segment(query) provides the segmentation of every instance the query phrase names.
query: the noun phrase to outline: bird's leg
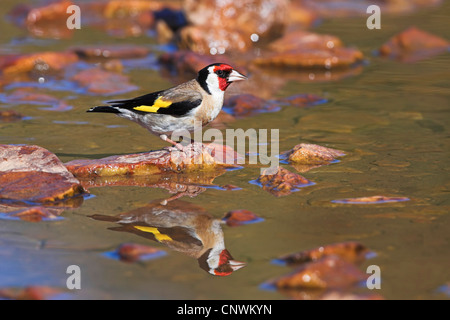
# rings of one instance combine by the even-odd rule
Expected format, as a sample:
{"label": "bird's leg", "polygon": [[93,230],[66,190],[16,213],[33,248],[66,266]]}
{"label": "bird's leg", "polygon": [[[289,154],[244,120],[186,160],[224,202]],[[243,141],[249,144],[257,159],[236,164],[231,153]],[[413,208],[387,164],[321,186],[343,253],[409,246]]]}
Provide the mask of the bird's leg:
{"label": "bird's leg", "polygon": [[167,137],[167,135],[163,134],[159,136],[163,141],[170,143],[174,146],[181,151],[184,151],[184,147],[179,143],[175,142]]}

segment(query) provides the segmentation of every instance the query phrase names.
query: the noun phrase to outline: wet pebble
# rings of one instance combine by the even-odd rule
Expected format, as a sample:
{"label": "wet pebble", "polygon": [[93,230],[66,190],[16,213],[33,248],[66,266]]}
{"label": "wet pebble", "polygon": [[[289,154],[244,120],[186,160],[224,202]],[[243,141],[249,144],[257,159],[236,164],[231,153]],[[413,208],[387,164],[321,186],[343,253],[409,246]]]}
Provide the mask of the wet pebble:
{"label": "wet pebble", "polygon": [[258,216],[254,213],[248,210],[242,209],[240,210],[235,210],[227,212],[225,216],[222,219],[223,222],[232,227],[244,225],[254,223],[261,222],[265,220]]}
{"label": "wet pebble", "polygon": [[281,167],[279,167],[275,169],[270,168],[265,170],[254,183],[259,185],[266,191],[277,197],[285,196],[289,195],[293,192],[299,191],[299,188],[305,187],[315,184],[299,174],[293,173],[288,170]]}

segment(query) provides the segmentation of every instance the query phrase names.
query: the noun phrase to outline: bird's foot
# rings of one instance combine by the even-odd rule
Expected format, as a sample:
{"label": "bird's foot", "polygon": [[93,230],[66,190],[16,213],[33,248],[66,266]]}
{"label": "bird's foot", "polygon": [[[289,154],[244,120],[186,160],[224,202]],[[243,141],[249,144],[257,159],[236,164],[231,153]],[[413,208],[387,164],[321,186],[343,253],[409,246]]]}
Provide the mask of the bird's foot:
{"label": "bird's foot", "polygon": [[165,134],[161,135],[160,136],[160,137],[162,140],[172,144],[175,147],[179,150],[183,152],[185,151],[183,145],[168,138],[167,135],[163,135]]}

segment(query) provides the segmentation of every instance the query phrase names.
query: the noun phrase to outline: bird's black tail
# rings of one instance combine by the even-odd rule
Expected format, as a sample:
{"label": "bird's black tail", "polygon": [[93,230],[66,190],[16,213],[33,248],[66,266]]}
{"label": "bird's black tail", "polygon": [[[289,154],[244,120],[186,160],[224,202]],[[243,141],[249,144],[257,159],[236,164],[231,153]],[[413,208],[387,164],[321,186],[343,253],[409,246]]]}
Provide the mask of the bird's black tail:
{"label": "bird's black tail", "polygon": [[113,113],[120,113],[120,110],[119,112],[118,108],[110,106],[97,106],[89,109],[87,112],[96,112]]}

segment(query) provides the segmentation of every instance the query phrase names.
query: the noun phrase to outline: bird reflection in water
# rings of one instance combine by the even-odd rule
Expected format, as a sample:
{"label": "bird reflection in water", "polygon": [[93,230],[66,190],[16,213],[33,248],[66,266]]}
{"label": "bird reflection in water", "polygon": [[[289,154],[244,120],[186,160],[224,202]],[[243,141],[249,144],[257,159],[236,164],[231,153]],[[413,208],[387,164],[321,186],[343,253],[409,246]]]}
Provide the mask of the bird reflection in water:
{"label": "bird reflection in water", "polygon": [[96,220],[116,222],[122,226],[110,228],[111,230],[129,232],[161,243],[172,249],[186,254],[197,259],[200,267],[213,275],[220,276],[225,276],[245,266],[244,262],[234,260],[229,252],[225,247],[223,232],[221,226],[221,220],[215,218],[204,209],[194,204],[180,200],[174,200],[162,205],[160,200],[156,200],[143,207],[116,216],[96,215],[89,216]]}

